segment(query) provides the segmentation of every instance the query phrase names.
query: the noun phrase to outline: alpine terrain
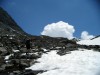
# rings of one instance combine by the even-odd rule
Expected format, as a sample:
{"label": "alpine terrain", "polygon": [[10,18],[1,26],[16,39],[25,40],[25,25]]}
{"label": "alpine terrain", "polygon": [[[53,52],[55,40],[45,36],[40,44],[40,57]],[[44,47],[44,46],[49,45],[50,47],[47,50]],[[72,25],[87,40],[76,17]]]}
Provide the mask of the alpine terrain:
{"label": "alpine terrain", "polygon": [[23,30],[12,18],[4,9],[0,7],[0,75],[100,75],[100,36],[98,36],[92,39],[88,40],[82,40],[78,41],[75,39],[73,39],[69,40],[68,38],[58,37],[53,37],[41,35],[40,36],[32,35],[29,34],[23,31]]}

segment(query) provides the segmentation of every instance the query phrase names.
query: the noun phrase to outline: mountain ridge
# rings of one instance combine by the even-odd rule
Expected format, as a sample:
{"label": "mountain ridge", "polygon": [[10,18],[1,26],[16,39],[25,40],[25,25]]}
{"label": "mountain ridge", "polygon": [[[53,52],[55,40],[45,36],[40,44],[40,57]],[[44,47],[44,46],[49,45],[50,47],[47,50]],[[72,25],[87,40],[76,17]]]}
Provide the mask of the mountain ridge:
{"label": "mountain ridge", "polygon": [[13,33],[17,35],[23,35],[23,36],[28,34],[22,30],[24,29],[20,28],[20,26],[12,19],[14,18],[10,17],[10,16],[1,6],[0,8],[0,32],[3,32],[3,35],[6,34],[12,33],[13,35]]}

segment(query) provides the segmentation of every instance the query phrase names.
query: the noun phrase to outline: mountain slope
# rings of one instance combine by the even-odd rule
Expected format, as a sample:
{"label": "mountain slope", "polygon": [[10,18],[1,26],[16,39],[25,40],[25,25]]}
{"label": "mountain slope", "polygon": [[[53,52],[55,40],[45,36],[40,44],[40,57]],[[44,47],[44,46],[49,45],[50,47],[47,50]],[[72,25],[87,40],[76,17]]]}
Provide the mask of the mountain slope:
{"label": "mountain slope", "polygon": [[82,40],[78,42],[77,43],[77,44],[90,45],[100,45],[100,36],[98,37],[97,37],[91,40]]}
{"label": "mountain slope", "polygon": [[8,13],[2,8],[0,6],[0,29],[1,35],[5,35],[8,34],[9,36],[9,34],[22,35],[26,35],[26,34],[17,24],[12,18],[13,17],[10,17]]}

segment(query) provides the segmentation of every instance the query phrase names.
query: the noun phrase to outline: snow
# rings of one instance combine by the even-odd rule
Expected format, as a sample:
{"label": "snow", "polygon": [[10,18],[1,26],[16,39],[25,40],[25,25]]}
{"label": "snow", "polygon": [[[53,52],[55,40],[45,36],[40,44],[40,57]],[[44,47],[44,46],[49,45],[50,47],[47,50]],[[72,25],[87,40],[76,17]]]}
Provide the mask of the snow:
{"label": "snow", "polygon": [[77,43],[77,44],[88,45],[100,45],[100,37],[96,38],[92,40],[82,40],[78,42]]}
{"label": "snow", "polygon": [[48,51],[48,50],[44,48],[40,48],[44,50],[44,51]]}
{"label": "snow", "polygon": [[100,75],[100,52],[97,52],[92,50],[80,49],[82,50],[71,51],[71,54],[67,54],[63,56],[61,56],[57,54],[56,55],[56,51],[52,51],[47,54],[43,54],[42,57],[37,60],[39,63],[37,63],[28,68],[25,69],[40,70],[47,70],[47,72],[41,73],[37,75]]}
{"label": "snow", "polygon": [[21,52],[18,50],[14,50],[12,51],[16,53],[17,52]]}
{"label": "snow", "polygon": [[11,57],[10,56],[14,55],[12,54],[5,56],[5,60],[7,60]]}

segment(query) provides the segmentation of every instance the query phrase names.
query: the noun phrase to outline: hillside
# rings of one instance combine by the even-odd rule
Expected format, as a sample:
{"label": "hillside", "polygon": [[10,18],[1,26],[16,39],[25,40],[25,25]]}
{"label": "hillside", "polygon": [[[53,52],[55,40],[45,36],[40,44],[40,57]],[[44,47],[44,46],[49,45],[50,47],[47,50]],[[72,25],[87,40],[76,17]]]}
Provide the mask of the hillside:
{"label": "hillside", "polygon": [[21,36],[28,35],[22,30],[23,29],[18,26],[18,25],[12,18],[4,9],[0,7],[0,36],[11,35],[18,35],[16,36],[21,35],[23,35]]}

